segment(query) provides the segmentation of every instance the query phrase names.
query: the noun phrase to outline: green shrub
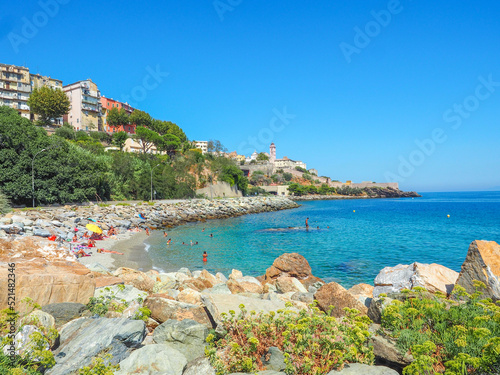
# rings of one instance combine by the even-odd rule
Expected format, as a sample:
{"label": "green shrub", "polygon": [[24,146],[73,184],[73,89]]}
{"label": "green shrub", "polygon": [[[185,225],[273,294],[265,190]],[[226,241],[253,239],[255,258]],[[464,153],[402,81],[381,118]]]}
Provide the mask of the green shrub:
{"label": "green shrub", "polygon": [[4,214],[10,211],[11,209],[9,200],[8,200],[4,194],[0,191],[0,214]]}
{"label": "green shrub", "polygon": [[109,354],[102,354],[92,359],[92,362],[90,366],[85,366],[78,370],[78,375],[113,375],[115,371],[119,370],[119,365],[115,365],[111,364],[112,355],[108,353]]}
{"label": "green shrub", "polygon": [[447,375],[478,374],[491,373],[500,369],[500,306],[489,299],[480,300],[481,292],[478,290],[486,286],[482,283],[475,280],[476,292],[470,296],[461,286],[456,286],[452,294],[452,299],[448,299],[442,294],[431,295],[422,288],[415,288],[412,292],[404,290],[405,297],[404,301],[394,300],[382,313],[382,326],[384,333],[396,339],[398,348],[404,353],[410,352],[416,360],[404,369],[404,375],[431,374],[443,372]]}
{"label": "green shrub", "polygon": [[[287,374],[312,375],[325,374],[334,369],[341,369],[344,364],[355,362],[371,364],[374,358],[372,348],[367,346],[369,318],[359,315],[359,311],[352,309],[346,309],[347,316],[341,321],[326,314],[313,305],[308,309],[297,312],[287,309],[265,314],[245,311],[244,305],[240,305],[241,312],[237,316],[234,311],[222,315],[222,325],[226,335],[218,339],[213,333],[207,337],[208,347],[205,351],[218,375],[223,375],[234,372],[249,372],[263,370],[261,358],[266,355],[270,347],[277,346],[284,354]],[[287,307],[292,305],[287,302]]]}

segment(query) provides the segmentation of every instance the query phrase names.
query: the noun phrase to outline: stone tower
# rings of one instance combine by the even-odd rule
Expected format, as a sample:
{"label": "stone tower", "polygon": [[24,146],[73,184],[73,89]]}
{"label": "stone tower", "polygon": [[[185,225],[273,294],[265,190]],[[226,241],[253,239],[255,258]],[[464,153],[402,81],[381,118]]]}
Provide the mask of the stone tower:
{"label": "stone tower", "polygon": [[276,147],[274,143],[271,143],[270,148],[270,163],[274,163],[274,162],[276,159]]}

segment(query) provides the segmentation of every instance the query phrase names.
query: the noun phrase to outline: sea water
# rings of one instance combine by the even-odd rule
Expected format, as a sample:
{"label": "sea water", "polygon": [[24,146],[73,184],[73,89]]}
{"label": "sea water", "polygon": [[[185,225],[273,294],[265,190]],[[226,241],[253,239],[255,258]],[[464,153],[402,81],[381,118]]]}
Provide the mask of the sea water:
{"label": "sea water", "polygon": [[[148,240],[148,254],[155,268],[164,271],[175,271],[182,267],[188,267],[191,271],[205,269],[212,273],[221,272],[227,276],[233,268],[242,271],[244,275],[258,276],[263,274],[276,258],[284,253],[296,252],[304,256],[312,268],[312,273],[326,281],[335,281],[347,288],[361,282],[372,284],[375,277],[382,268],[399,264],[424,263],[437,263],[459,272],[472,240],[487,240],[500,242],[500,192],[462,192],[458,193],[425,193],[422,198],[383,199],[355,199],[299,202],[302,207],[284,211],[256,214],[221,220],[212,220],[202,223],[192,223],[168,230],[166,239],[160,231],[154,232]],[[205,250],[208,254],[208,261],[204,264],[202,255]],[[305,228],[305,218],[309,218],[309,230]],[[174,244],[166,245],[167,238],[171,238]]]}

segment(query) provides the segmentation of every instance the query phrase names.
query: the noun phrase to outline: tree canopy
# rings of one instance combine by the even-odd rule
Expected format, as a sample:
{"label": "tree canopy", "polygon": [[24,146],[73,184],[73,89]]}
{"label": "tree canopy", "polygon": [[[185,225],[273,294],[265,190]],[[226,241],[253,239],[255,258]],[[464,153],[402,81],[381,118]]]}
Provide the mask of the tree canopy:
{"label": "tree canopy", "polygon": [[35,114],[40,116],[40,123],[43,125],[50,125],[52,120],[63,116],[68,113],[70,105],[70,101],[64,92],[59,89],[53,89],[43,85],[41,88],[34,88],[28,100],[28,104],[30,107],[30,111]]}
{"label": "tree canopy", "polygon": [[127,113],[123,107],[119,109],[115,107],[114,107],[109,110],[106,118],[108,125],[114,127],[122,125],[127,125],[130,121],[128,113]]}

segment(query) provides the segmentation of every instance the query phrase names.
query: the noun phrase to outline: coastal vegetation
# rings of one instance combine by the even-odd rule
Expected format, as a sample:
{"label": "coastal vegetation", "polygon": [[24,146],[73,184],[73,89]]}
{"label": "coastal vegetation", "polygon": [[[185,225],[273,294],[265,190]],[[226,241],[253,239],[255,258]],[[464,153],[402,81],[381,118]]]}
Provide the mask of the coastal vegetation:
{"label": "coastal vegetation", "polygon": [[46,126],[52,124],[52,121],[68,113],[70,106],[70,102],[66,94],[61,90],[57,89],[53,89],[47,86],[43,86],[40,88],[34,88],[30,95],[27,103],[31,112],[39,116],[37,124]]}
{"label": "coastal vegetation", "polygon": [[0,214],[4,214],[10,211],[11,209],[10,204],[8,200],[4,194],[0,191]]}
{"label": "coastal vegetation", "polygon": [[215,155],[204,156],[196,149],[192,150],[182,129],[170,122],[155,120],[142,111],[136,111],[131,114],[137,123],[147,125],[152,128],[138,126],[137,138],[145,151],[153,144],[167,154],[129,153],[118,151],[105,152],[105,145],[115,144],[122,150],[126,137],[122,134],[111,137],[103,132],[92,132],[76,131],[69,126],[62,126],[50,137],[44,129],[17,114],[16,110],[6,107],[0,107],[0,185],[5,196],[14,204],[30,205],[34,196],[37,204],[50,204],[88,201],[125,200],[150,200],[153,184],[153,198],[159,199],[195,197],[197,188],[216,181],[226,181],[246,193],[248,181],[233,160]]}
{"label": "coastal vegetation", "polygon": [[494,302],[490,299],[481,299],[481,290],[486,286],[481,282],[475,280],[476,292],[470,296],[463,287],[456,285],[452,294],[452,299],[448,299],[441,293],[431,294],[418,287],[411,290],[402,290],[402,300],[394,299],[389,306],[384,309],[382,317],[382,325],[383,333],[395,339],[399,350],[403,353],[410,352],[415,360],[403,370],[403,375],[432,374],[444,373],[450,375],[497,373],[500,369],[500,304]]}
{"label": "coastal vegetation", "polygon": [[321,375],[335,369],[341,369],[345,363],[357,363],[372,364],[374,359],[373,350],[368,344],[370,318],[359,315],[359,310],[346,308],[346,316],[340,321],[312,305],[297,312],[290,309],[291,303],[287,302],[287,309],[257,314],[253,311],[248,312],[243,305],[239,305],[240,313],[236,315],[232,310],[222,318],[222,329],[225,333],[219,338],[215,332],[206,337],[209,344],[206,353],[218,375],[224,375],[234,372],[252,372],[261,370],[265,367],[262,360],[269,351],[270,347],[276,347],[284,353],[285,369],[286,374],[309,375]]}

